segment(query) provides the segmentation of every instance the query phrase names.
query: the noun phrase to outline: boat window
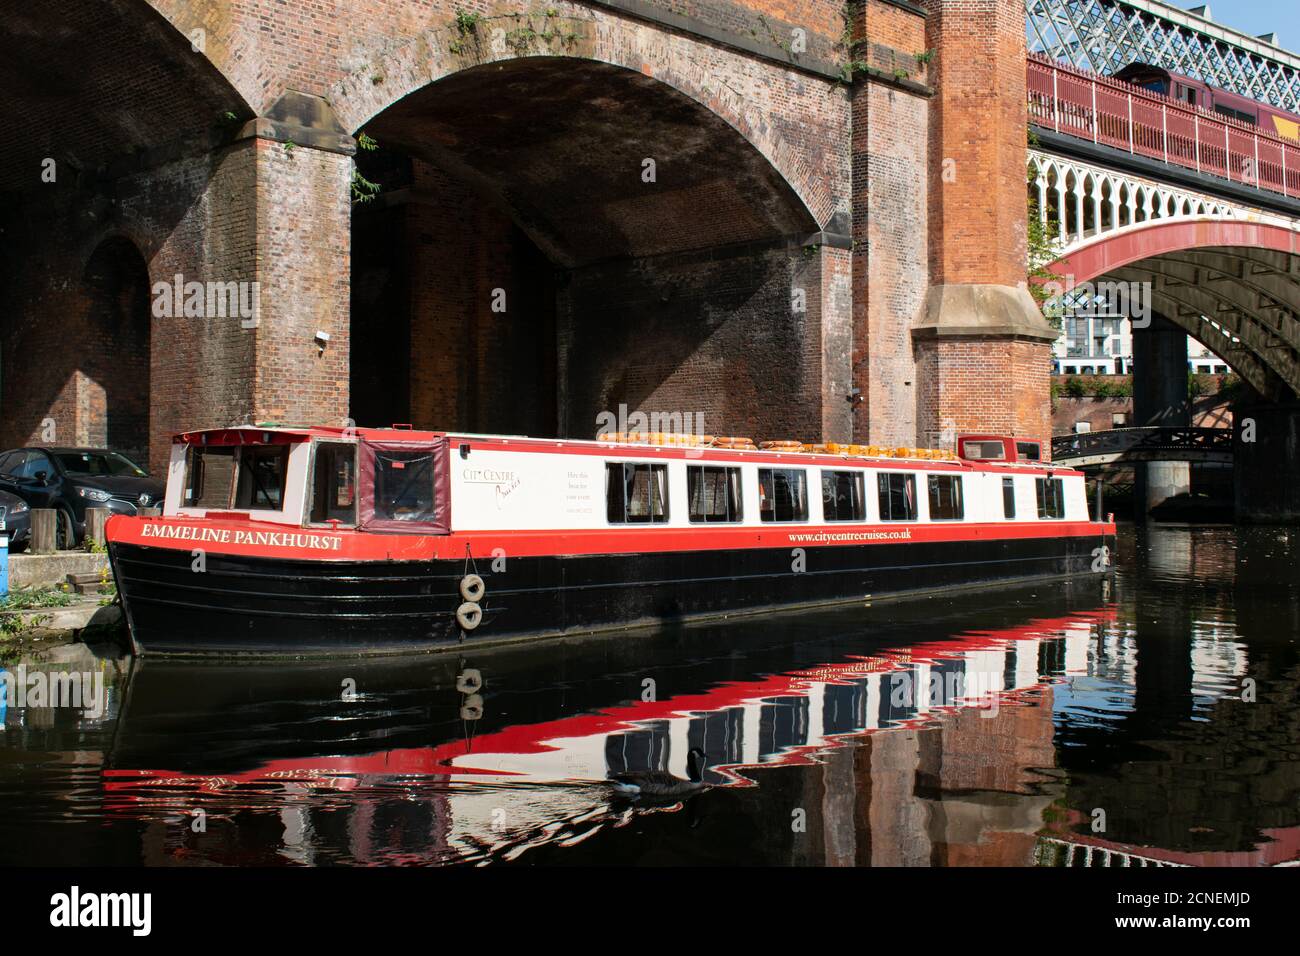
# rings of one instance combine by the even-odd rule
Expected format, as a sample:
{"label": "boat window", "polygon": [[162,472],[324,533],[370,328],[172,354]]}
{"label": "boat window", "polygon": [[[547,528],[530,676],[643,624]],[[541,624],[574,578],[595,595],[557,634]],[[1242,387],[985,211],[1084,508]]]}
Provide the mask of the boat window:
{"label": "boat window", "polygon": [[823,507],[823,518],[828,521],[861,521],[866,519],[866,509],[863,488],[863,473],[854,471],[825,471],[821,471]]}
{"label": "boat window", "polygon": [[1038,478],[1036,482],[1037,510],[1039,519],[1064,519],[1065,512],[1062,480],[1058,478]]}
{"label": "boat window", "polygon": [[928,490],[930,517],[933,520],[961,520],[964,516],[964,507],[962,491],[962,477],[951,475],[930,475],[928,479]]}
{"label": "boat window", "polygon": [[190,445],[188,449],[181,506],[188,507],[226,509],[230,507],[234,470],[235,448],[230,446],[208,447]]}
{"label": "boat window", "polygon": [[759,469],[760,509],[760,520],[766,522],[806,521],[808,517],[806,475],[803,469]]}
{"label": "boat window", "polygon": [[612,462],[606,464],[607,519],[611,523],[659,523],[667,521],[667,466],[663,464],[640,464]]}
{"label": "boat window", "polygon": [[1027,460],[1036,461],[1041,460],[1041,451],[1039,443],[1034,442],[1016,441],[1017,456],[1019,460]]}
{"label": "boat window", "polygon": [[322,524],[334,520],[350,525],[356,524],[356,446],[349,443],[321,442],[316,445],[313,470],[311,507],[309,521],[313,524]]}
{"label": "boat window", "polygon": [[1014,484],[1014,479],[1009,477],[1002,478],[1002,492],[1003,498],[1004,518],[1008,520],[1013,520],[1016,516],[1016,508]]}
{"label": "boat window", "polygon": [[918,515],[915,475],[904,473],[883,473],[878,473],[878,495],[881,521],[915,521]]}
{"label": "boat window", "polygon": [[374,454],[374,517],[381,520],[425,523],[434,522],[434,453],[430,450],[376,450]]}
{"label": "boat window", "polygon": [[694,522],[738,522],[742,519],[740,475],[740,469],[735,467],[688,466],[687,474],[689,505],[689,521]]}
{"label": "boat window", "polygon": [[969,440],[962,443],[964,458],[976,460],[1001,460],[1005,458],[1005,446],[1003,442],[998,440],[985,441]]}
{"label": "boat window", "polygon": [[289,455],[289,445],[253,445],[241,447],[238,462],[234,507],[255,510],[279,510],[283,508]]}

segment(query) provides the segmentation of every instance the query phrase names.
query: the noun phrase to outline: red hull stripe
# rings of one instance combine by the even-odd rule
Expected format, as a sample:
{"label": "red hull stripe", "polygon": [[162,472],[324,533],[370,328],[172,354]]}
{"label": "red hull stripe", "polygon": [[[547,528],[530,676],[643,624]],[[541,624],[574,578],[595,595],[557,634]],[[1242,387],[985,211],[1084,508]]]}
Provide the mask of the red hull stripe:
{"label": "red hull stripe", "polygon": [[778,525],[767,527],[629,528],[582,530],[502,531],[469,531],[440,536],[377,534],[352,530],[302,529],[264,523],[113,516],[107,526],[109,542],[212,553],[292,560],[345,561],[414,561],[463,559],[468,553],[475,558],[569,556],[641,553],[716,551],[765,548],[785,549],[921,543],[1113,536],[1114,523],[1048,521],[1011,523]]}

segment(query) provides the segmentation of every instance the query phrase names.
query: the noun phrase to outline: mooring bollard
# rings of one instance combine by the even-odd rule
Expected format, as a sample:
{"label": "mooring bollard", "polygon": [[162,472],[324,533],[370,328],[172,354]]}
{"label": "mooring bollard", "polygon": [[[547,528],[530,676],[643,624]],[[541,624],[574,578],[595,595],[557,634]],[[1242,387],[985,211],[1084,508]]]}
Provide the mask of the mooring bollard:
{"label": "mooring bollard", "polygon": [[106,541],[104,529],[107,520],[112,512],[106,508],[86,508],[85,542],[88,549],[92,544],[105,545]]}
{"label": "mooring bollard", "polygon": [[30,553],[35,554],[54,554],[57,550],[57,512],[53,509],[32,509],[30,513],[31,529],[31,536]]}

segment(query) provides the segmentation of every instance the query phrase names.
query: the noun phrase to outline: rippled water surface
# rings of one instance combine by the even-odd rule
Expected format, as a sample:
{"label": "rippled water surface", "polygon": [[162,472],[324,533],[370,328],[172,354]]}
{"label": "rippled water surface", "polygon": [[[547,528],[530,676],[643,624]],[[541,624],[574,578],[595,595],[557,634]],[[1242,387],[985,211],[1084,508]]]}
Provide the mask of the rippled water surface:
{"label": "rippled water surface", "polygon": [[[1115,577],[911,604],[888,604],[542,644],[531,648],[385,661],[243,666],[69,656],[66,662],[24,663],[25,675],[94,668],[107,686],[104,713],[0,701],[0,862],[46,864],[592,864],[1038,865],[1271,864],[1300,860],[1300,534],[1293,530],[1164,527],[1123,533]],[[685,778],[692,747],[709,757],[702,788],[684,796],[630,800],[607,783],[613,773],[657,769]]]}

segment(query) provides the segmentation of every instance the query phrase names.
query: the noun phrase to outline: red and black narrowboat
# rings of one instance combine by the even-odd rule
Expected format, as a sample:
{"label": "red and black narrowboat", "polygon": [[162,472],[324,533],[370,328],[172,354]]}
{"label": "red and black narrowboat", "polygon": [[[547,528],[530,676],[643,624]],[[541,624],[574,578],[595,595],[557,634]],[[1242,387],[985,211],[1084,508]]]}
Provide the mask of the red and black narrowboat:
{"label": "red and black narrowboat", "polygon": [[1039,443],[996,436],[959,436],[956,452],[771,442],[659,434],[602,436],[602,440],[559,440],[390,429],[250,426],[183,433],[173,440],[164,505],[160,516],[114,516],[106,526],[111,562],[137,654],[295,656],[425,651],[765,611],[858,602],[1101,572],[1109,567],[1115,524],[1090,518],[1082,473],[1041,461]]}

